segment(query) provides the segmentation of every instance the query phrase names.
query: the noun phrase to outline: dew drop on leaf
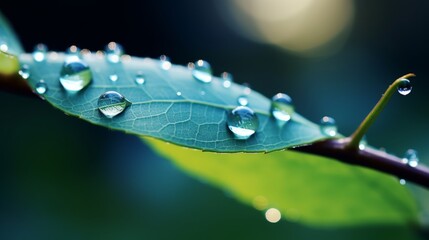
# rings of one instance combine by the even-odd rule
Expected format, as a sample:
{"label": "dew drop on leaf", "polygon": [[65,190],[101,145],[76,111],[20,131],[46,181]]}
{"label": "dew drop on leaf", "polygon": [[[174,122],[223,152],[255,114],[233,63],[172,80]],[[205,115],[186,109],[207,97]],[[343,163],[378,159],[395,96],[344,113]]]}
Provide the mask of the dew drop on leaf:
{"label": "dew drop on leaf", "polygon": [[227,72],[222,72],[220,76],[223,81],[222,85],[224,86],[222,87],[228,88],[230,87],[233,81],[233,77],[232,74],[231,74]]}
{"label": "dew drop on leaf", "polygon": [[5,42],[1,41],[0,42],[0,51],[7,52],[9,48],[7,44]]}
{"label": "dew drop on leaf", "polygon": [[288,122],[291,118],[294,111],[294,108],[292,104],[292,100],[287,94],[283,93],[278,93],[272,97],[271,110],[272,114],[275,118],[277,120],[283,122]]}
{"label": "dew drop on leaf", "polygon": [[119,93],[115,91],[107,91],[100,96],[98,100],[98,108],[101,113],[108,118],[112,118],[123,112],[131,103],[125,99],[126,98]]}
{"label": "dew drop on leaf", "polygon": [[400,179],[399,182],[401,185],[405,185],[406,184],[406,180],[404,179]]}
{"label": "dew drop on leaf", "polygon": [[29,66],[27,64],[23,64],[20,69],[18,73],[19,73],[20,76],[24,79],[28,79],[30,77],[30,73]]}
{"label": "dew drop on leaf", "polygon": [[34,60],[37,62],[41,62],[45,60],[48,49],[46,45],[42,43],[39,43],[34,47],[32,55]]}
{"label": "dew drop on leaf", "polygon": [[402,79],[398,86],[397,87],[398,92],[402,95],[407,95],[411,92],[412,88],[412,86],[411,82],[407,79]]}
{"label": "dew drop on leaf", "polygon": [[75,56],[80,57],[81,50],[75,45],[70,46],[68,49],[67,47],[66,54],[69,56]]}
{"label": "dew drop on leaf", "polygon": [[248,97],[244,95],[242,95],[238,97],[237,100],[238,104],[242,106],[247,106],[249,102],[248,99]]}
{"label": "dew drop on leaf", "polygon": [[199,81],[205,83],[210,83],[212,80],[212,70],[210,64],[206,61],[200,59],[194,63],[195,67],[193,68],[192,73],[193,77]]}
{"label": "dew drop on leaf", "polygon": [[35,88],[36,92],[39,94],[45,94],[47,92],[48,88],[48,87],[45,81],[44,80],[40,80],[40,81],[36,83]]}
{"label": "dew drop on leaf", "polygon": [[59,80],[62,86],[68,91],[79,91],[88,85],[92,80],[93,76],[89,66],[82,60],[76,55],[73,55],[66,58],[60,72],[60,76]]}
{"label": "dew drop on leaf", "polygon": [[163,70],[168,70],[171,68],[171,64],[172,65],[169,57],[165,55],[161,55],[160,58],[160,65]]}
{"label": "dew drop on leaf", "polygon": [[418,154],[416,150],[412,149],[408,149],[405,153],[403,158],[402,160],[404,164],[405,162],[408,166],[413,167],[417,167],[419,162]]}
{"label": "dew drop on leaf", "polygon": [[259,121],[256,115],[253,110],[248,107],[244,106],[239,106],[234,109],[230,111],[227,117],[227,126],[230,131],[234,134],[237,139],[241,139],[243,140],[247,139],[255,133],[259,126]]}
{"label": "dew drop on leaf", "polygon": [[109,78],[112,82],[116,82],[118,79],[118,75],[116,74],[111,74],[110,76],[109,74]]}
{"label": "dew drop on leaf", "polygon": [[322,133],[326,136],[330,136],[332,137],[336,135],[337,133],[337,129],[336,122],[333,118],[328,116],[324,116],[320,121],[320,128]]}
{"label": "dew drop on leaf", "polygon": [[143,85],[145,82],[145,78],[143,73],[142,72],[138,72],[135,77],[135,82],[139,85]]}
{"label": "dew drop on leaf", "polygon": [[113,63],[117,63],[121,60],[120,59],[124,52],[123,49],[122,45],[115,42],[109,42],[105,47],[105,51],[106,57],[108,61]]}

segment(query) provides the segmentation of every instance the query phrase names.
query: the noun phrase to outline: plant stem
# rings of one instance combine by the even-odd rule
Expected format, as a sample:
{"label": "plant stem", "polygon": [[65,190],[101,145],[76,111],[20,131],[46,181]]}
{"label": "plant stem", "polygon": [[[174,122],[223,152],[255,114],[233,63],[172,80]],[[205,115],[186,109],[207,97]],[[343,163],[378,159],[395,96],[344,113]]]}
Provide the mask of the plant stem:
{"label": "plant stem", "polygon": [[358,150],[360,141],[363,137],[371,125],[375,120],[379,114],[384,108],[393,94],[397,91],[397,87],[402,81],[402,80],[416,75],[412,73],[409,73],[397,79],[390,85],[377,103],[371,111],[365,118],[356,130],[350,137],[350,140],[346,146],[348,148]]}
{"label": "plant stem", "polygon": [[421,164],[416,167],[412,167],[402,162],[402,159],[382,151],[371,148],[358,149],[358,151],[352,148],[348,147],[352,138],[346,138],[344,139],[330,139],[317,142],[307,145],[293,148],[292,150],[314,154],[320,155],[336,159],[339,161],[349,164],[361,166],[373,169],[382,172],[393,175],[397,177],[420,185],[429,189],[429,168],[424,166]]}

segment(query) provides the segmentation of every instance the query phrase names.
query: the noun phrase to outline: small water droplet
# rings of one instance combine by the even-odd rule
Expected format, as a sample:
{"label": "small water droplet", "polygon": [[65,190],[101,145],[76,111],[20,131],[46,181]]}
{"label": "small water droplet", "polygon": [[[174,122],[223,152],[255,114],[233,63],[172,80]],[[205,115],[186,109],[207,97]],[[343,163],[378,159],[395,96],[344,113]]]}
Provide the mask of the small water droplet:
{"label": "small water droplet", "polygon": [[247,106],[249,102],[247,96],[243,95],[241,97],[240,95],[237,99],[238,104],[242,106]]}
{"label": "small water droplet", "polygon": [[81,51],[80,48],[79,48],[75,45],[70,46],[69,49],[68,47],[66,51],[67,55],[72,56],[80,56]]}
{"label": "small water droplet", "polygon": [[407,79],[402,79],[398,86],[397,87],[398,92],[402,95],[407,95],[411,92],[412,88],[412,86],[411,82]]}
{"label": "small water droplet", "polygon": [[123,112],[131,103],[125,99],[126,98],[119,93],[115,91],[107,91],[100,96],[98,100],[98,108],[101,113],[108,118],[112,118]]}
{"label": "small water droplet", "polygon": [[121,55],[124,53],[122,45],[115,42],[110,42],[106,45],[105,50],[105,52],[107,60],[110,62],[114,63],[118,63],[120,60]]}
{"label": "small water droplet", "polygon": [[109,75],[109,79],[113,82],[116,82],[118,79],[119,78],[117,74],[113,74]]}
{"label": "small water droplet", "polygon": [[259,126],[259,121],[257,116],[251,108],[244,106],[239,106],[234,109],[230,111],[227,117],[227,125],[229,129],[235,136],[238,139],[246,140],[256,132]]}
{"label": "small water droplet", "polygon": [[224,73],[220,73],[222,74],[220,75],[223,81],[223,87],[228,88],[230,87],[233,81],[233,77],[232,74],[231,74],[227,72],[222,72]]}
{"label": "small water droplet", "polygon": [[243,94],[250,95],[252,90],[251,91],[251,87],[249,83],[244,83],[242,84],[244,87],[243,92],[245,93]]}
{"label": "small water droplet", "polygon": [[406,180],[404,179],[400,179],[399,182],[401,185],[405,185],[406,184]]}
{"label": "small water droplet", "polygon": [[197,61],[196,60],[194,69],[192,70],[192,74],[194,77],[196,79],[204,83],[210,83],[212,80],[212,70],[210,64],[206,61],[200,59],[200,60]]}
{"label": "small water droplet", "polygon": [[337,130],[336,121],[332,118],[328,116],[323,116],[320,122],[320,127],[321,131],[324,135],[333,137],[334,136],[337,134]]}
{"label": "small water droplet", "polygon": [[160,62],[161,60],[160,64],[162,69],[164,70],[168,70],[170,69],[172,65],[169,57],[165,55],[161,55],[160,58]]}
{"label": "small water droplet", "polygon": [[30,75],[30,73],[29,66],[27,64],[23,64],[20,69],[18,73],[19,73],[20,76],[24,79],[28,79]]}
{"label": "small water droplet", "polygon": [[203,96],[207,93],[205,91],[201,91],[200,94],[201,95]]}
{"label": "small water droplet", "polygon": [[36,83],[35,88],[35,89],[38,94],[45,94],[47,92],[48,88],[48,87],[44,80],[40,80],[40,81]]}
{"label": "small water droplet", "polygon": [[278,93],[272,97],[272,101],[271,110],[273,115],[276,119],[277,120],[284,122],[288,122],[291,118],[294,111],[294,107],[292,104],[292,100],[287,94],[283,93]]}
{"label": "small water droplet", "polygon": [[145,83],[145,77],[142,72],[138,72],[135,77],[135,82],[139,85],[141,85]]}
{"label": "small water droplet", "polygon": [[9,48],[7,44],[4,42],[0,42],[0,51],[7,52]]}
{"label": "small water droplet", "polygon": [[176,93],[177,96],[181,96],[183,94],[179,91],[177,92]]}
{"label": "small water droplet", "polygon": [[412,149],[408,149],[405,154],[403,158],[402,159],[403,163],[404,163],[411,167],[417,167],[419,162],[418,154],[416,150]]}
{"label": "small water droplet", "polygon": [[195,64],[193,62],[189,62],[187,65],[187,67],[189,70],[193,70],[195,68]]}
{"label": "small water droplet", "polygon": [[35,46],[32,54],[33,58],[36,62],[41,62],[45,60],[48,49],[46,45],[42,43],[40,43]]}
{"label": "small water droplet", "polygon": [[92,80],[92,73],[88,65],[76,55],[74,55],[66,58],[62,67],[59,80],[61,84],[66,90],[71,91],[79,91],[88,85]]}
{"label": "small water droplet", "polygon": [[360,150],[364,150],[368,144],[366,138],[365,134],[360,141],[359,144],[359,148]]}
{"label": "small water droplet", "polygon": [[265,217],[268,222],[272,223],[276,223],[281,220],[281,214],[279,210],[275,208],[269,208],[265,213]]}

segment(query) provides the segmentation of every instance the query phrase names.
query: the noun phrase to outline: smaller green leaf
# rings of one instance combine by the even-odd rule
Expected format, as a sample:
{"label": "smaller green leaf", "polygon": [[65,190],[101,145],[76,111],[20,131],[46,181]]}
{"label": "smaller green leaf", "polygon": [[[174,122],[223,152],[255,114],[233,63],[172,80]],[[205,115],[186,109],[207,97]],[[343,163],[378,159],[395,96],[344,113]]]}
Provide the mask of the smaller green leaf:
{"label": "smaller green leaf", "polygon": [[341,226],[383,224],[392,224],[405,225],[417,222],[417,206],[415,200],[406,187],[400,184],[395,177],[366,168],[348,165],[329,158],[287,150],[268,153],[210,153],[186,148],[152,139],[142,139],[151,146],[161,155],[169,159],[181,169],[203,181],[211,184],[222,189],[240,201],[263,211],[269,208],[275,208],[279,210],[285,219],[315,226]]}
{"label": "smaller green leaf", "polygon": [[15,33],[9,22],[1,12],[0,13],[0,51],[6,52],[13,55],[17,56],[22,53],[24,52],[23,48],[19,40],[19,39]]}

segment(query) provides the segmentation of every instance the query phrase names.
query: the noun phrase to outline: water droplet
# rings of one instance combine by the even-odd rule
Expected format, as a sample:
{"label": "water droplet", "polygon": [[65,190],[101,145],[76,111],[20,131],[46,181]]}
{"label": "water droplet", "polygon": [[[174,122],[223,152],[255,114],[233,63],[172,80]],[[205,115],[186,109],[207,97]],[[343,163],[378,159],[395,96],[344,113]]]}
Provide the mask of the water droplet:
{"label": "water droplet", "polygon": [[243,95],[241,97],[240,95],[237,99],[238,104],[242,106],[247,106],[249,102],[247,96]]}
{"label": "water droplet", "polygon": [[360,141],[359,144],[359,148],[360,150],[364,150],[368,144],[366,138],[365,134]]}
{"label": "water droplet", "polygon": [[119,44],[115,42],[110,42],[106,45],[105,49],[106,57],[108,61],[114,63],[118,63],[120,60],[121,55],[124,53],[122,45]]}
{"label": "water droplet", "polygon": [[47,46],[45,44],[39,43],[34,48],[32,55],[33,55],[33,59],[37,62],[41,62],[45,60],[46,56],[46,54],[48,50]]}
{"label": "water droplet", "polygon": [[249,95],[251,94],[251,90],[252,91],[249,83],[245,83],[241,84],[245,87],[244,88],[243,90],[244,94]]}
{"label": "water droplet", "polygon": [[29,66],[27,64],[23,64],[20,69],[18,73],[19,73],[20,76],[24,79],[28,79],[30,75],[30,73]]}
{"label": "water droplet", "polygon": [[227,72],[222,72],[224,73],[220,73],[222,74],[220,75],[223,81],[223,87],[228,88],[230,87],[233,81],[233,77],[232,74],[231,74]]}
{"label": "water droplet", "polygon": [[139,85],[141,85],[145,83],[145,78],[142,72],[138,72],[135,77],[135,82]]}
{"label": "water droplet", "polygon": [[244,106],[238,106],[229,113],[227,119],[227,125],[230,131],[234,134],[236,138],[244,140],[248,138],[255,133],[259,125],[259,121],[256,115],[253,110],[248,107]]}
{"label": "water droplet", "polygon": [[336,121],[332,118],[328,116],[323,116],[320,122],[320,127],[321,131],[324,135],[333,137],[334,136],[337,134],[337,130]]}
{"label": "water droplet", "polygon": [[269,208],[265,213],[265,217],[268,222],[273,223],[277,223],[281,218],[281,214],[279,210],[275,208]]}
{"label": "water droplet", "polygon": [[108,118],[112,118],[123,112],[127,106],[129,106],[131,103],[125,99],[126,98],[119,93],[115,91],[107,91],[100,96],[98,100],[98,108],[103,115],[104,115]]}
{"label": "water droplet", "polygon": [[200,94],[201,95],[203,96],[207,93],[205,91],[201,91]]}
{"label": "water droplet", "polygon": [[412,86],[411,82],[407,79],[402,79],[398,86],[397,87],[398,92],[402,95],[407,95],[411,92],[412,88]]}
{"label": "water droplet", "polygon": [[165,70],[169,70],[170,69],[172,64],[171,63],[170,58],[165,55],[161,55],[160,58],[161,63],[159,64],[161,64],[161,68]]}
{"label": "water droplet", "polygon": [[193,70],[192,69],[192,74],[194,77],[196,79],[204,83],[210,83],[212,80],[212,70],[210,65],[207,61],[201,60],[199,60],[195,62],[195,66]]}
{"label": "water droplet", "polygon": [[92,80],[92,73],[88,65],[77,56],[71,56],[66,58],[61,70],[59,80],[61,84],[66,90],[71,91],[79,91],[88,85]]}
{"label": "water droplet", "polygon": [[76,47],[78,46],[73,45],[69,47],[69,49],[68,47],[66,51],[67,55],[72,56],[80,56],[81,51],[80,48]]}
{"label": "water droplet", "polygon": [[177,96],[181,96],[183,94],[179,91],[177,92],[176,93]]}
{"label": "water droplet", "polygon": [[48,89],[47,85],[44,80],[40,80],[37,84],[36,82],[35,89],[38,94],[44,94],[46,93]]}
{"label": "water droplet", "polygon": [[399,182],[401,185],[405,185],[406,184],[406,180],[404,179],[400,179]]}
{"label": "water droplet", "polygon": [[284,122],[288,122],[291,118],[294,111],[294,108],[292,104],[292,99],[286,94],[282,93],[278,93],[272,97],[272,101],[271,110],[274,117],[278,120]]}
{"label": "water droplet", "polygon": [[116,82],[118,79],[118,75],[116,74],[111,74],[110,76],[109,74],[109,78],[112,82]]}
{"label": "water droplet", "polygon": [[416,150],[412,149],[408,149],[405,154],[403,158],[402,159],[403,163],[404,163],[411,167],[417,167],[419,162],[418,154]]}
{"label": "water droplet", "polygon": [[189,70],[193,70],[195,68],[195,64],[193,62],[189,62],[187,65],[187,67]]}
{"label": "water droplet", "polygon": [[7,52],[9,48],[7,44],[4,42],[0,42],[0,51]]}

